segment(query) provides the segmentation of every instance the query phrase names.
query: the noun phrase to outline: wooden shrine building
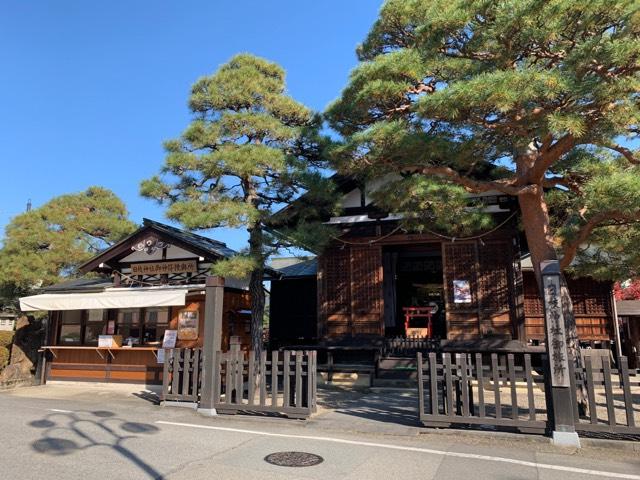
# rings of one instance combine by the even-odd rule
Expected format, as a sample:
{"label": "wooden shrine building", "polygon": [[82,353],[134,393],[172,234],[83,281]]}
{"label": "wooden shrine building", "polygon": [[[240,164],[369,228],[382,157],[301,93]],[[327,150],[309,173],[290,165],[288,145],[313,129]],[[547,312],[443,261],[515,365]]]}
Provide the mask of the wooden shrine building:
{"label": "wooden shrine building", "polygon": [[[79,268],[87,276],[43,289],[41,294],[20,298],[22,312],[46,311],[49,315],[47,340],[43,349],[47,358],[44,379],[139,383],[162,383],[163,342],[168,338],[173,347],[202,347],[204,326],[205,281],[213,263],[237,254],[223,243],[160,223],[145,219],[142,227],[131,235],[101,253]],[[227,350],[231,338],[245,346],[250,343],[250,298],[245,282],[227,278],[225,284],[223,310],[222,347]]]}
{"label": "wooden shrine building", "polygon": [[[382,345],[385,339],[412,336],[425,336],[442,348],[471,351],[520,350],[533,346],[544,340],[544,324],[542,307],[523,235],[517,228],[518,208],[513,199],[498,192],[489,192],[478,197],[493,216],[497,227],[485,235],[468,240],[444,238],[436,232],[416,234],[400,229],[397,215],[381,213],[370,201],[367,188],[350,179],[338,178],[338,185],[343,196],[341,213],[323,219],[336,229],[335,239],[317,258],[280,269],[281,276],[271,282],[270,336],[274,346],[301,344],[318,345]],[[611,284],[587,278],[568,279],[581,341],[606,346],[614,339]]]}

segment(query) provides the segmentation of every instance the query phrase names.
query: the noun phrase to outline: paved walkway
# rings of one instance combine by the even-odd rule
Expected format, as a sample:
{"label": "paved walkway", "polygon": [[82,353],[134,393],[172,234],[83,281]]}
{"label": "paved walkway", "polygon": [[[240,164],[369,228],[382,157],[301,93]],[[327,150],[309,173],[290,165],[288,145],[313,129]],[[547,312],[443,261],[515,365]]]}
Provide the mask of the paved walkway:
{"label": "paved walkway", "polygon": [[322,429],[369,433],[382,433],[394,435],[417,435],[424,430],[419,422],[418,403],[417,391],[408,389],[373,389],[369,391],[332,388],[334,389],[318,389],[318,412],[309,422]]}
{"label": "paved walkway", "polygon": [[[0,432],[2,478],[129,479],[279,479],[283,478],[346,479],[455,479],[467,477],[477,479],[576,479],[603,478],[640,480],[640,452],[616,448],[587,448],[577,451],[554,448],[544,437],[488,434],[418,428],[415,422],[415,399],[410,392],[384,390],[366,393],[321,390],[321,409],[311,421],[240,415],[205,418],[188,409],[157,406],[155,393],[135,387],[79,384],[35,387],[0,393],[0,415],[3,420]],[[270,453],[287,450],[304,451],[321,455],[325,460],[317,466],[295,469],[270,465],[263,458]],[[385,412],[379,407],[381,401],[391,407]]]}

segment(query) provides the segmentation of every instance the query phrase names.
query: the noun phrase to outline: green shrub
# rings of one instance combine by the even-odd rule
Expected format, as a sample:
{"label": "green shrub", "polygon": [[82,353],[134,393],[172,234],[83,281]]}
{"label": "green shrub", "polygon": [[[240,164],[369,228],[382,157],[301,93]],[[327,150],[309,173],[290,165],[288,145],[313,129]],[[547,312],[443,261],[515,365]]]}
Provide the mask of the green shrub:
{"label": "green shrub", "polygon": [[10,353],[7,347],[0,347],[0,371],[6,367],[9,362]]}
{"label": "green shrub", "polygon": [[12,331],[0,331],[0,347],[7,347],[11,345],[13,341],[14,336],[14,332]]}

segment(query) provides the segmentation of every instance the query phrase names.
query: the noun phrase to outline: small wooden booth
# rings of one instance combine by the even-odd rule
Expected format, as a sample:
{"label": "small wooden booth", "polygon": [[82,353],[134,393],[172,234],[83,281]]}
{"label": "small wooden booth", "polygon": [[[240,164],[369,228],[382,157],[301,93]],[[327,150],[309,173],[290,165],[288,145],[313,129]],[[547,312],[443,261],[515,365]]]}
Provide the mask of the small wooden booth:
{"label": "small wooden booth", "polygon": [[[182,348],[202,347],[205,317],[205,282],[213,263],[237,253],[221,242],[146,219],[143,226],[137,231],[84,264],[79,270],[87,276],[44,289],[41,294],[20,298],[22,311],[49,311],[48,335],[43,350],[46,358],[45,380],[62,380],[162,384],[164,353],[163,346]],[[247,349],[250,342],[250,296],[245,282],[227,278],[225,286],[223,306],[222,347],[227,350],[231,339]]]}

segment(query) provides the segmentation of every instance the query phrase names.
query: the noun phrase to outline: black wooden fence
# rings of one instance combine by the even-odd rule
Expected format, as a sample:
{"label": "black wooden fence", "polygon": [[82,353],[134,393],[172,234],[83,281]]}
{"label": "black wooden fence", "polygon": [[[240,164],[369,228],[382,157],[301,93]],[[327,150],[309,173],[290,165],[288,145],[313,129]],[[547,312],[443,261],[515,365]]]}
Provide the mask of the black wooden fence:
{"label": "black wooden fence", "polygon": [[432,353],[427,354],[425,362],[422,353],[417,353],[418,371],[420,421],[427,426],[445,427],[453,424],[488,425],[516,428],[522,431],[543,433],[546,426],[546,415],[540,414],[545,410],[544,399],[537,399],[534,390],[542,387],[542,377],[533,370],[530,354],[511,354],[500,356],[492,353],[487,361],[481,353],[471,354]]}
{"label": "black wooden fence", "polygon": [[161,398],[162,401],[188,402],[197,403],[199,400],[199,394],[201,382],[201,366],[202,353],[200,348],[191,349],[187,348],[164,349],[163,388]]}
{"label": "black wooden fence", "polygon": [[255,358],[254,352],[246,352],[236,349],[228,352],[218,352],[217,361],[214,367],[214,406],[220,413],[234,413],[238,411],[277,413],[296,418],[306,418],[316,411],[316,351],[273,351],[269,356],[266,352],[262,352],[259,359]]}
{"label": "black wooden fence", "polygon": [[[488,358],[479,353],[473,354],[432,353],[425,355],[417,353],[419,392],[419,410],[421,422],[427,426],[444,427],[452,425],[481,425],[514,428],[522,431],[543,433],[547,426],[547,411],[542,361],[543,357],[539,357],[539,365],[533,368],[531,354],[491,354]],[[587,394],[587,411],[580,413],[578,402],[574,402],[575,427],[578,432],[603,432],[640,435],[640,370],[628,370],[626,357],[619,358],[620,369],[612,369],[608,360],[594,366],[590,357],[586,357],[584,368],[572,369],[572,387],[575,392],[579,388]]]}

